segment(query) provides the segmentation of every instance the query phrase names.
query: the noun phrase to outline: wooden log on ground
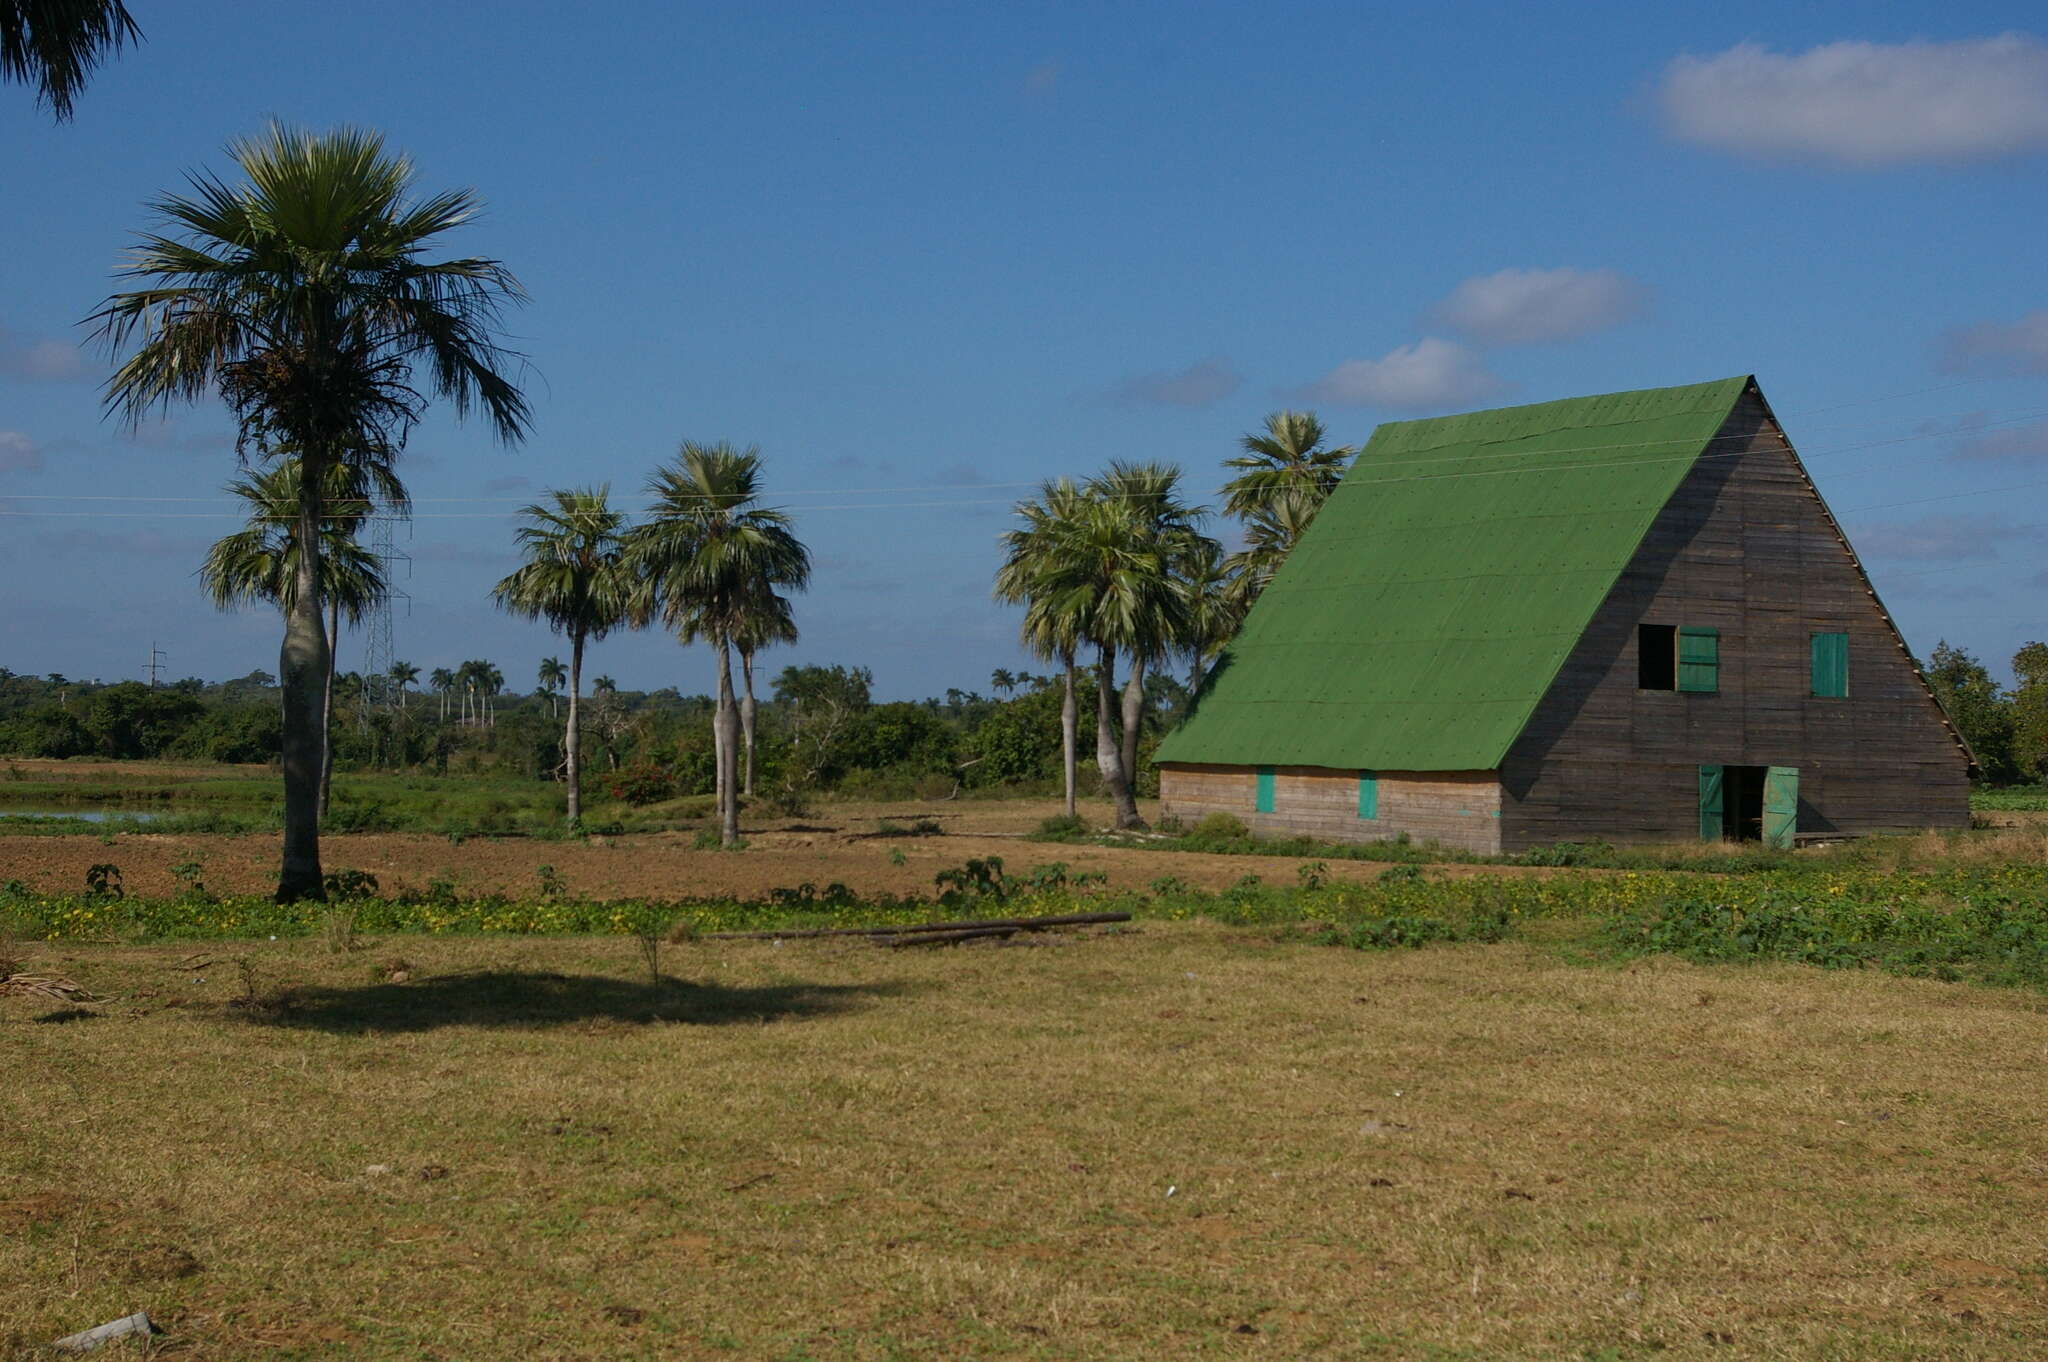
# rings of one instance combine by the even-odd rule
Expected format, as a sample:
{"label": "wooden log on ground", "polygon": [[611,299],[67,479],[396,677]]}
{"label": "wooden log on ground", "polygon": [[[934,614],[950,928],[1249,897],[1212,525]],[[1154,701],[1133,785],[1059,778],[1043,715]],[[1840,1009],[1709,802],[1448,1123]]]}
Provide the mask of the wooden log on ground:
{"label": "wooden log on ground", "polygon": [[59,1350],[79,1353],[93,1351],[113,1340],[134,1335],[150,1336],[156,1331],[146,1312],[137,1312],[129,1316],[57,1340],[50,1346]]}
{"label": "wooden log on ground", "polygon": [[877,936],[870,938],[875,945],[898,949],[908,947],[958,944],[967,941],[986,939],[1006,939],[1021,929],[1013,926],[1000,927],[983,927],[960,930],[924,931],[894,936]]}
{"label": "wooden log on ground", "polygon": [[1071,926],[1093,925],[1129,921],[1132,915],[1127,912],[1101,912],[1028,918],[961,920],[920,924],[863,927],[794,929],[781,931],[746,931],[706,933],[701,940],[777,940],[845,936],[899,936],[915,934],[1003,928],[1028,931]]}

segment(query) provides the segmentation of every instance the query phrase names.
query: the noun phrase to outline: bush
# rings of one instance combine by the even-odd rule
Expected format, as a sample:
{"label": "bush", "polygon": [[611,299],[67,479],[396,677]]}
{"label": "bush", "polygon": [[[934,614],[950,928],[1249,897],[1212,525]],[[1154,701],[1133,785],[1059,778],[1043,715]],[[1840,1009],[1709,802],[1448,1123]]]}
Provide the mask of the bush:
{"label": "bush", "polygon": [[676,782],[669,771],[649,760],[630,764],[606,777],[605,790],[613,798],[633,806],[643,806],[673,798],[677,792]]}
{"label": "bush", "polygon": [[1241,819],[1227,813],[1215,812],[1202,817],[1187,835],[1193,839],[1217,842],[1235,841],[1250,837],[1250,831]]}

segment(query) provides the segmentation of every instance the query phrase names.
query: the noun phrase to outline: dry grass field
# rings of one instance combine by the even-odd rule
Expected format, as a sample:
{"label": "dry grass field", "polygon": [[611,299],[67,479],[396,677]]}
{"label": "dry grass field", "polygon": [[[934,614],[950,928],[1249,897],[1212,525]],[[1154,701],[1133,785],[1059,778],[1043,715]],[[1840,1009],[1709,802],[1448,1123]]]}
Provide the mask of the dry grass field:
{"label": "dry grass field", "polygon": [[653,986],[622,940],[394,938],[350,956],[302,940],[209,948],[37,945],[37,969],[65,973],[111,1000],[87,1009],[0,998],[9,1080],[0,1089],[0,1355],[142,1308],[167,1328],[153,1350],[177,1358],[1467,1358],[2037,1359],[2048,1344],[2048,1003],[2038,994],[1787,967],[1584,966],[1537,942],[1369,954],[1213,924],[1152,924],[1080,938],[928,953],[819,942],[699,942],[668,948]]}

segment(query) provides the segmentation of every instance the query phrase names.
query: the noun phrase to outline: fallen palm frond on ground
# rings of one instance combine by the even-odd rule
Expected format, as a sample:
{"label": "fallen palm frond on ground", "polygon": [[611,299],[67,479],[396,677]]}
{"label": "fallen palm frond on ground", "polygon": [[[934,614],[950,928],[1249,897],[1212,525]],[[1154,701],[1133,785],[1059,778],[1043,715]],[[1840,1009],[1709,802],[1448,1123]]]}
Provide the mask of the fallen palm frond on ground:
{"label": "fallen palm frond on ground", "polygon": [[0,975],[0,995],[15,996],[34,996],[67,1003],[88,1003],[99,1001],[90,991],[73,981],[62,977],[40,976],[9,972]]}

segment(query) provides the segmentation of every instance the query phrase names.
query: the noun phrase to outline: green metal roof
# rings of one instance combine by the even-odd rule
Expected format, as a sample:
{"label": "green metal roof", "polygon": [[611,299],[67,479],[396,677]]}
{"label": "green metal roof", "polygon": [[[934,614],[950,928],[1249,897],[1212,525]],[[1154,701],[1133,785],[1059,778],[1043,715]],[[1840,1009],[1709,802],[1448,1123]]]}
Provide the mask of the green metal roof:
{"label": "green metal roof", "polygon": [[1261,597],[1215,670],[1191,716],[1162,742],[1157,761],[1382,770],[1489,770],[1497,768],[1647,531],[1752,380],[1745,376],[1695,385],[1598,396],[1381,425]]}

